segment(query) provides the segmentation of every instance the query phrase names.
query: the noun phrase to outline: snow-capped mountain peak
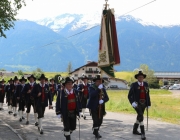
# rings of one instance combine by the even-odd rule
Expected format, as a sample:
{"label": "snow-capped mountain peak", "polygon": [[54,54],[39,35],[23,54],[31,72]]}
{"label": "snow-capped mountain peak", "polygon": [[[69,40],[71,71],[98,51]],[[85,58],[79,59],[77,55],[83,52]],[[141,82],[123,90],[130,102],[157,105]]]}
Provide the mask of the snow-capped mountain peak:
{"label": "snow-capped mountain peak", "polygon": [[[35,21],[37,23],[41,25],[46,26],[53,30],[54,31],[59,33],[62,30],[68,28],[69,31],[76,31],[80,29],[82,30],[88,29],[94,26],[99,25],[100,25],[101,19],[101,13],[97,12],[94,15],[90,14],[66,14],[60,15],[56,17],[50,18],[46,18],[41,20]],[[133,21],[139,23],[144,26],[157,26],[162,28],[163,27],[165,26],[155,24],[152,22],[146,22],[140,19],[134,17],[130,15],[121,16],[119,15],[115,15],[116,21],[124,21],[128,22]],[[167,26],[171,27],[174,25],[168,25]]]}

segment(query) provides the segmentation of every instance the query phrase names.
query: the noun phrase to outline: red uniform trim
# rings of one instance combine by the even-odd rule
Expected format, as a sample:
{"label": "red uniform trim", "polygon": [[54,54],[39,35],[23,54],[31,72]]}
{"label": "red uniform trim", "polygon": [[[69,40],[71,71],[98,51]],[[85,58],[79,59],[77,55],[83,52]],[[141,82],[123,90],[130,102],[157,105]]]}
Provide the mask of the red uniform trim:
{"label": "red uniform trim", "polygon": [[145,88],[144,86],[140,86],[140,99],[146,99],[146,95]]}
{"label": "red uniform trim", "polygon": [[68,110],[71,111],[75,110],[76,108],[76,101],[75,94],[73,93],[71,94],[69,94],[68,97]]}
{"label": "red uniform trim", "polygon": [[41,98],[42,96],[42,102],[44,102],[45,98],[44,86],[43,88],[42,86],[42,93],[41,91],[42,95]]}
{"label": "red uniform trim", "polygon": [[88,86],[87,85],[85,86],[84,84],[84,89],[83,93],[84,95],[88,95]]}
{"label": "red uniform trim", "polygon": [[5,93],[4,87],[6,86],[2,85],[1,86],[2,90],[0,91],[3,93]]}

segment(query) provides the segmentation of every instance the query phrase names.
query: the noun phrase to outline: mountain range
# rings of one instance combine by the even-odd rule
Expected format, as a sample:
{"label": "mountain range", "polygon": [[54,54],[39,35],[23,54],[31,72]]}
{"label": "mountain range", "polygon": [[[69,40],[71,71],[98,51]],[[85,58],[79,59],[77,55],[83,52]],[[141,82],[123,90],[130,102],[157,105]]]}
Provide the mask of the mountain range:
{"label": "mountain range", "polygon": [[[65,71],[69,62],[71,62],[74,69],[85,64],[87,60],[97,61],[98,55],[100,24],[101,16],[88,17],[83,15],[71,14],[65,14],[57,17],[44,19],[36,21],[31,21],[23,20],[15,22],[15,28],[6,32],[8,39],[0,38],[0,68],[6,68],[4,69],[15,71],[20,69],[28,71],[32,70],[38,67],[43,69],[45,71]],[[140,66],[140,64],[147,64],[152,69],[156,71],[180,71],[180,63],[177,61],[180,60],[180,25],[166,26],[159,26],[152,23],[145,23],[141,20],[130,16],[124,16],[122,17],[116,17],[116,22],[119,46],[121,61],[120,66],[116,66],[114,70],[121,71],[131,71]]]}

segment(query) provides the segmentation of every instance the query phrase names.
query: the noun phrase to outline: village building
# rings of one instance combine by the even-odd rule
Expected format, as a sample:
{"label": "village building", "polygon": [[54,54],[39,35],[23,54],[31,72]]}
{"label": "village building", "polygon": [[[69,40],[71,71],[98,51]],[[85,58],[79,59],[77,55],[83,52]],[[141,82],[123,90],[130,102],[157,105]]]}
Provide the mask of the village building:
{"label": "village building", "polygon": [[[87,75],[90,80],[94,79],[92,78],[99,74],[100,69],[98,67],[98,63],[93,61],[87,61],[87,64],[84,65],[80,67],[75,69],[75,70],[70,73],[70,75],[74,77],[76,80],[80,78],[82,75],[83,74]],[[127,89],[128,87],[128,85],[126,81],[121,79],[116,78],[112,78],[107,75],[108,74],[103,73],[102,76],[103,78],[106,82],[106,86],[107,88],[118,89]]]}

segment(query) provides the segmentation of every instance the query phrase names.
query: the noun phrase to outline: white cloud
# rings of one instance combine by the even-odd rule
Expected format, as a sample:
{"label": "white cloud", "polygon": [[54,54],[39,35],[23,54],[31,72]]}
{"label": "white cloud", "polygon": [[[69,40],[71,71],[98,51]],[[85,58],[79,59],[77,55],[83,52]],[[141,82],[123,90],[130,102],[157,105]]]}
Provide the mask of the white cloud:
{"label": "white cloud", "polygon": [[[65,13],[76,14],[85,14],[92,15],[87,17],[88,18],[93,18],[92,16],[95,14],[101,14],[102,9],[105,2],[104,0],[36,0],[30,1],[32,0],[27,0],[27,6],[22,8],[19,12],[18,16],[17,17],[21,19],[36,20],[43,19],[41,18],[54,17]],[[156,1],[142,8],[130,13],[129,14],[137,18],[139,18],[146,22],[152,22],[156,24],[166,25],[173,24],[180,24],[180,19],[178,14],[180,13],[180,7],[179,9],[180,1],[178,0],[156,0]],[[115,9],[115,14],[118,15],[122,15],[125,13],[145,4],[151,1],[152,0],[109,0],[110,7]]]}

